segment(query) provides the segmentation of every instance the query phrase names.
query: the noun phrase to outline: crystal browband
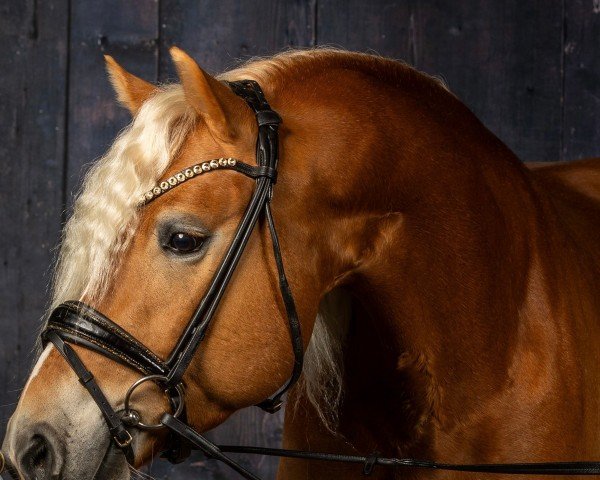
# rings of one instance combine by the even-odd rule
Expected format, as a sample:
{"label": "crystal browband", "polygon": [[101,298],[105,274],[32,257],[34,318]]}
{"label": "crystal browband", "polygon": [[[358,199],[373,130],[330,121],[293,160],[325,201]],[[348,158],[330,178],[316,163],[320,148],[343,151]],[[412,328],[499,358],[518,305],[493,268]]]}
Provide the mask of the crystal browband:
{"label": "crystal browband", "polygon": [[166,192],[190,179],[207,172],[217,169],[222,168],[226,169],[235,167],[238,162],[235,158],[223,158],[223,157],[205,162],[199,163],[186,168],[157,184],[151,189],[141,196],[140,201],[140,206],[145,205]]}

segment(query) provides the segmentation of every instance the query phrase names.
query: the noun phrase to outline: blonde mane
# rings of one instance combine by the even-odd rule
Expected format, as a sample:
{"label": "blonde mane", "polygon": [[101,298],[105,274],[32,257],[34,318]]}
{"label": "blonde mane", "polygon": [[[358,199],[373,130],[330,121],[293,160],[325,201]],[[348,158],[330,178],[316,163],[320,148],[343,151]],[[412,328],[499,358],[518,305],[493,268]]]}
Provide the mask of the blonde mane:
{"label": "blonde mane", "polygon": [[221,74],[217,78],[230,81],[245,78],[252,79],[264,85],[280,85],[285,88],[292,77],[303,81],[309,76],[310,72],[339,67],[344,68],[354,68],[379,78],[387,79],[393,82],[403,75],[410,76],[448,92],[452,93],[443,78],[423,72],[417,70],[402,60],[396,60],[384,57],[378,54],[354,52],[327,46],[306,49],[291,49],[269,57],[254,57],[241,66]]}

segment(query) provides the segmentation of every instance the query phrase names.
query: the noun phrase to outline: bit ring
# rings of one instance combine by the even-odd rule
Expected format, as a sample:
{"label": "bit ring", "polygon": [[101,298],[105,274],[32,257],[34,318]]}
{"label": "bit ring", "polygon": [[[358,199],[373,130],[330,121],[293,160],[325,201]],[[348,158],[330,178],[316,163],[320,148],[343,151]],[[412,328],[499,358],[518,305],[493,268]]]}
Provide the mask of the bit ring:
{"label": "bit ring", "polygon": [[152,424],[142,423],[139,413],[131,408],[130,403],[133,392],[142,384],[150,381],[154,383],[162,389],[164,393],[168,396],[172,403],[176,403],[177,406],[173,417],[178,418],[183,412],[185,404],[183,384],[179,383],[175,387],[163,388],[162,384],[168,383],[168,378],[163,375],[150,375],[141,378],[132,384],[129,388],[125,396],[124,405],[123,421],[131,426],[144,430],[157,430],[165,427],[162,423]]}

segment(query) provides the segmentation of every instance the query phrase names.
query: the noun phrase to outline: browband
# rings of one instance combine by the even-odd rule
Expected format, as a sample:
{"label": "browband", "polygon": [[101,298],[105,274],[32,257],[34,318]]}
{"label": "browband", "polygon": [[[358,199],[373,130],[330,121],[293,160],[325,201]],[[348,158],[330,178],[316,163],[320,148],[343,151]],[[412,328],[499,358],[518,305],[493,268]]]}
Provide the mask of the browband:
{"label": "browband", "polygon": [[231,157],[227,158],[221,157],[190,166],[176,173],[170,177],[158,183],[144,194],[141,196],[139,207],[143,206],[167,192],[191,179],[203,174],[219,169],[223,170],[226,169],[233,170],[251,178],[256,179],[263,177],[270,179],[275,184],[277,173],[276,169],[269,166],[253,166]]}

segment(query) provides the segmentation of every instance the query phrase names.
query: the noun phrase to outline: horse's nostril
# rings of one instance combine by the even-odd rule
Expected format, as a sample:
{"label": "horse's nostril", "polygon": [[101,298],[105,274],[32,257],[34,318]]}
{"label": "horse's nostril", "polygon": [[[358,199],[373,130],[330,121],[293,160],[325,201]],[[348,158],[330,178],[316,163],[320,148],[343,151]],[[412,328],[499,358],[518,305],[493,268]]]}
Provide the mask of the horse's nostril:
{"label": "horse's nostril", "polygon": [[48,470],[52,461],[51,455],[47,444],[44,438],[40,436],[34,436],[32,445],[30,448],[28,458],[29,465],[36,473],[36,478],[38,473],[43,478],[45,475],[44,471]]}
{"label": "horse's nostril", "polygon": [[36,480],[47,480],[55,477],[57,466],[57,460],[52,442],[49,438],[41,434],[37,434],[32,437],[23,454],[19,463],[21,470],[27,479]]}

